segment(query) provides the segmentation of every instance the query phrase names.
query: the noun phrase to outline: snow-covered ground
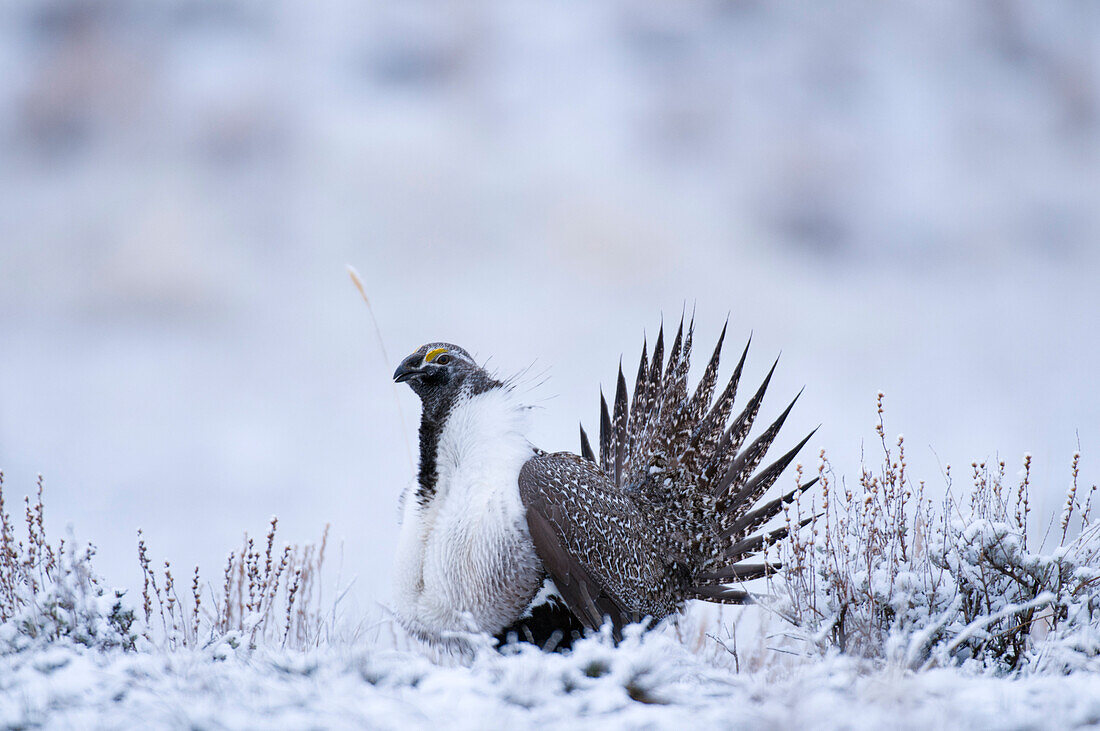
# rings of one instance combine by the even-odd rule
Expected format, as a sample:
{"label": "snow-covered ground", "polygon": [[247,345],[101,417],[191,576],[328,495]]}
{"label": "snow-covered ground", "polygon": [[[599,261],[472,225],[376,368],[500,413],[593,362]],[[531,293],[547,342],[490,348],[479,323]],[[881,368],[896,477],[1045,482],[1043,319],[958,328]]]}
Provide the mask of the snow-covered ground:
{"label": "snow-covered ground", "polygon": [[438,666],[416,651],[344,647],[301,653],[263,651],[215,659],[213,651],[179,651],[167,654],[101,653],[58,648],[34,654],[0,657],[0,727],[21,728],[42,724],[52,728],[267,728],[470,728],[607,728],[830,729],[1059,729],[1093,727],[1100,722],[1100,674],[1008,680],[965,675],[953,670],[868,672],[853,661],[837,657],[783,673],[735,672],[709,665],[664,636],[654,636],[614,650],[597,640],[583,641],[572,655],[545,654],[531,648],[513,655],[484,654],[467,666]]}
{"label": "snow-covered ground", "polygon": [[[294,540],[314,540],[327,522],[345,546],[344,572],[361,577],[353,592],[366,607],[386,599],[398,494],[409,479],[416,399],[402,390],[400,422],[390,379],[395,360],[430,339],[458,342],[505,372],[548,370],[532,439],[546,449],[576,449],[578,419],[592,427],[600,384],[610,385],[620,353],[633,362],[645,331],[697,302],[700,349],[731,314],[730,349],[755,333],[746,377],[754,381],[783,352],[765,417],[805,384],[807,390],[789,422],[790,438],[823,424],[808,453],[827,447],[840,472],[855,476],[877,389],[886,390],[891,428],[909,435],[914,473],[939,486],[940,463],[1035,454],[1036,500],[1060,502],[1079,435],[1087,475],[1100,439],[1097,324],[1100,262],[1100,12],[1094,2],[877,3],[846,0],[821,4],[662,2],[477,3],[206,0],[11,0],[0,4],[0,463],[16,493],[45,473],[56,531],[71,523],[98,543],[100,571],[121,584],[136,586],[135,529],[144,527],[152,554],[216,572],[244,529],[257,534],[274,513]],[[348,262],[362,271],[389,351],[383,359],[363,306],[343,270]]]}

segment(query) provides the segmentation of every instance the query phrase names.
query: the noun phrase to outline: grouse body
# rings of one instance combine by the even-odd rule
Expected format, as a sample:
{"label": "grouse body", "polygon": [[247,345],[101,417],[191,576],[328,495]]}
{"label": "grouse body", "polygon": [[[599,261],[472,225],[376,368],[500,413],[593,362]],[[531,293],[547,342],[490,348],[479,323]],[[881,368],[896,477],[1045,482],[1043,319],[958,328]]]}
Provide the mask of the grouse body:
{"label": "grouse body", "polygon": [[786,534],[786,528],[761,531],[808,483],[765,503],[761,500],[809,436],[772,464],[756,471],[794,403],[753,441],[747,439],[776,365],[735,418],[733,405],[749,345],[744,349],[728,383],[715,399],[719,360],[725,328],[694,392],[686,388],[694,325],[681,323],[665,361],[663,327],[651,354],[644,344],[632,396],[620,367],[611,410],[602,396],[598,456],[581,427],[581,454],[543,452],[529,443],[526,433],[529,410],[509,383],[496,380],[462,348],[441,341],[423,346],[402,362],[393,378],[408,383],[421,398],[420,461],[416,486],[405,496],[398,554],[395,614],[407,630],[430,643],[467,648],[471,632],[530,641],[546,647],[567,647],[575,635],[609,621],[616,637],[627,622],[657,621],[679,610],[690,599],[742,604],[751,599],[746,589],[728,586],[767,575],[779,566],[750,558]]}

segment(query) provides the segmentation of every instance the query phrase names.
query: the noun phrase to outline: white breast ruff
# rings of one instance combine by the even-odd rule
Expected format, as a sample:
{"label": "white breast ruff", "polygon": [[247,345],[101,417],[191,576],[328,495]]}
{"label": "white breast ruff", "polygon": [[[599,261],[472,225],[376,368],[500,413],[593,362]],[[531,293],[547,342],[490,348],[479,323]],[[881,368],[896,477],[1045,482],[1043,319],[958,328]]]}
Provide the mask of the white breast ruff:
{"label": "white breast ruff", "polygon": [[395,590],[395,614],[406,629],[424,640],[439,642],[450,632],[486,632],[494,635],[517,619],[541,586],[542,570],[529,535],[517,484],[520,468],[534,454],[526,437],[527,409],[516,401],[509,389],[495,388],[480,394],[458,399],[441,433],[437,456],[438,478],[434,498],[424,507],[411,494],[406,498],[397,554]]}

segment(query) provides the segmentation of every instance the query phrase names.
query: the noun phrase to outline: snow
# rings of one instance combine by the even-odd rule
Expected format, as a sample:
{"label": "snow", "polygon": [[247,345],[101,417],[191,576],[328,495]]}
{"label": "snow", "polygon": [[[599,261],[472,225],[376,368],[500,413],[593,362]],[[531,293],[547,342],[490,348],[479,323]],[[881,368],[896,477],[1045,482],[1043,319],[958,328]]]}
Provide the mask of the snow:
{"label": "snow", "polygon": [[[995,663],[953,660],[951,651],[909,657],[896,652],[883,659],[860,659],[808,641],[766,605],[726,608],[692,602],[685,613],[646,632],[638,624],[625,628],[623,642],[614,645],[609,628],[578,641],[569,653],[545,653],[529,644],[493,649],[487,637],[473,643],[474,652],[456,653],[420,645],[403,634],[391,617],[366,626],[356,618],[338,624],[335,608],[318,607],[334,623],[296,649],[286,647],[287,633],[254,630],[266,617],[253,613],[242,618],[242,629],[220,633],[207,617],[204,631],[182,637],[148,624],[94,574],[88,549],[69,550],[47,577],[33,567],[27,575],[44,577],[36,593],[18,600],[22,609],[0,625],[0,728],[132,728],[330,728],[683,728],[688,723],[726,729],[789,728],[833,729],[926,728],[996,729],[1085,727],[1100,722],[1100,634],[1083,599],[1069,609],[1063,632],[1034,640],[1021,670],[1005,676]],[[1018,608],[1001,602],[998,610],[956,633],[952,647]],[[1052,594],[1041,594],[1031,605],[1063,601]],[[899,625],[920,646],[921,630]],[[996,527],[988,524],[966,534],[994,534]],[[27,586],[16,577],[21,596]],[[892,644],[905,646],[901,633]]]}
{"label": "snow", "polygon": [[777,678],[766,673],[734,672],[707,664],[664,635],[654,635],[615,650],[599,639],[584,640],[571,655],[545,654],[530,648],[509,654],[484,653],[465,666],[435,665],[419,652],[347,645],[302,652],[276,651],[236,652],[221,660],[211,651],[176,651],[169,653],[105,653],[57,646],[40,652],[0,656],[0,726],[128,728],[138,719],[146,727],[249,728],[682,728],[686,722],[714,728],[988,729],[1071,728],[1100,723],[1100,675],[1083,673],[1062,677],[1034,677],[1012,680],[969,675],[946,669],[917,673],[890,669],[868,672],[853,660],[837,657],[801,666]]}

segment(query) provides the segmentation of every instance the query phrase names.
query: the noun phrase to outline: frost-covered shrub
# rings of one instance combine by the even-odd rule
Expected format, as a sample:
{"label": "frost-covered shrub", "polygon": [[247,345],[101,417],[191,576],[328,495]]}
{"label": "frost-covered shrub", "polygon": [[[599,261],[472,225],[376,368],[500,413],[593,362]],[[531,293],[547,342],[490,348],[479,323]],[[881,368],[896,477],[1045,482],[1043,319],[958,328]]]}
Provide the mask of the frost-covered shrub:
{"label": "frost-covered shrub", "polygon": [[163,571],[158,571],[152,566],[143,534],[139,531],[138,556],[143,573],[142,608],[147,638],[167,648],[213,646],[254,648],[260,645],[305,649],[318,646],[333,628],[339,596],[328,607],[324,605],[321,579],[328,539],[327,525],[319,544],[276,546],[277,518],[273,517],[264,540],[259,544],[246,533],[240,550],[229,552],[220,585],[202,588],[198,566],[194,570],[188,591],[177,591],[170,563],[165,560]]}
{"label": "frost-covered shrub", "polygon": [[[1025,456],[1021,480],[1016,486],[1006,486],[1004,461],[993,468],[974,462],[966,501],[955,498],[948,466],[948,492],[940,504],[926,499],[923,481],[914,486],[907,472],[903,436],[892,443],[886,439],[880,393],[877,431],[884,461],[875,471],[864,466],[857,491],[835,478],[822,451],[818,473],[822,502],[805,529],[795,530],[805,506],[789,505],[787,519],[793,538],[777,547],[786,570],[774,580],[781,599],[778,609],[807,632],[806,638],[821,652],[833,648],[852,655],[896,661],[913,668],[966,663],[1001,672],[1044,670],[1066,671],[1100,664],[1100,533],[1089,524],[1094,486],[1081,506],[1078,493],[1079,454],[1073,458],[1073,480],[1061,518],[1058,546],[1031,552],[1028,535],[1030,456]],[[1080,524],[1080,535],[1070,541],[1071,522]]]}
{"label": "frost-covered shrub", "polygon": [[277,520],[273,518],[265,541],[259,545],[246,534],[241,550],[229,553],[221,583],[203,588],[196,566],[189,585],[178,591],[169,562],[159,572],[151,565],[143,535],[139,532],[138,555],[144,577],[141,608],[136,613],[123,602],[123,591],[107,589],[92,567],[95,548],[61,540],[56,545],[47,540],[44,523],[43,484],[40,476],[35,503],[25,497],[25,541],[16,539],[16,526],[4,508],[3,475],[0,471],[0,654],[61,640],[99,649],[134,649],[138,640],[168,649],[183,647],[210,647],[223,656],[222,649],[253,648],[260,645],[301,649],[316,646],[332,631],[340,596],[327,604],[323,603],[321,577],[327,542],[327,527],[319,545],[275,545]]}
{"label": "frost-covered shrub", "polygon": [[98,649],[135,649],[134,613],[123,605],[122,591],[105,589],[93,570],[92,559],[96,550],[90,545],[78,546],[70,539],[68,546],[63,539],[55,546],[47,540],[44,529],[42,496],[43,484],[40,476],[35,505],[26,499],[26,542],[16,541],[14,526],[4,507],[3,492],[3,476],[0,472],[0,653],[15,652],[56,642],[70,642]]}
{"label": "frost-covered shrub", "polygon": [[1100,629],[1100,576],[1091,544],[1096,543],[1096,529],[1088,529],[1070,543],[1064,542],[1049,552],[1028,553],[1024,534],[1010,524],[979,518],[967,523],[961,520],[950,521],[928,555],[929,561],[948,575],[953,593],[949,605],[908,644],[907,659],[928,664],[975,660],[998,671],[1033,669],[1041,657],[1043,670],[1053,670],[1060,662],[1064,671],[1091,664],[1097,656],[1095,644],[1080,641]]}

